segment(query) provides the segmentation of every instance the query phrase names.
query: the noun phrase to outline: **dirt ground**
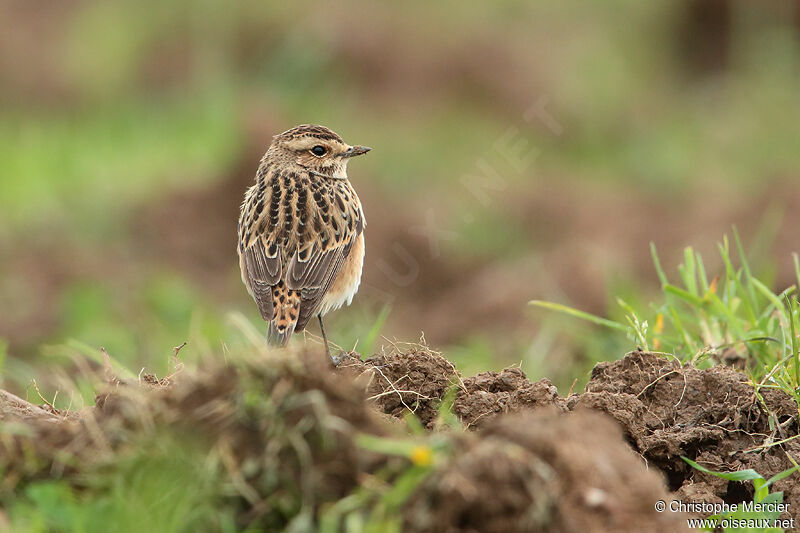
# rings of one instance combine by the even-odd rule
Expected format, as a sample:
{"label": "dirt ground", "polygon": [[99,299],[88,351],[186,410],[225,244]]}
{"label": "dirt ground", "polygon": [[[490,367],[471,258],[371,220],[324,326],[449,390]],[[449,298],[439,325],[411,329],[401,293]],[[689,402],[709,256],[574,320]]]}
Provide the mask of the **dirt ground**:
{"label": "dirt ground", "polygon": [[[753,500],[752,483],[730,482],[692,469],[679,458],[684,454],[713,471],[733,471],[751,468],[768,478],[794,466],[788,456],[797,457],[800,447],[794,439],[780,446],[765,446],[798,433],[798,407],[785,392],[762,388],[760,400],[743,374],[722,366],[701,370],[651,353],[635,352],[619,361],[597,365],[583,395],[568,398],[570,409],[589,408],[606,412],[619,422],[629,443],[648,463],[662,472],[669,488],[684,499],[734,503]],[[784,492],[784,501],[790,504],[789,511],[796,518],[800,516],[800,486],[796,475],[775,484],[774,490]]]}
{"label": "dirt ground", "polygon": [[[753,500],[752,483],[730,482],[692,469],[680,458],[685,455],[713,471],[733,471],[751,468],[768,478],[794,466],[788,457],[800,456],[800,445],[794,440],[778,446],[766,446],[798,433],[798,409],[793,399],[781,391],[764,389],[760,400],[744,374],[722,366],[701,370],[653,353],[633,352],[621,360],[597,365],[583,393],[562,397],[548,379],[530,382],[521,369],[514,367],[463,378],[437,353],[417,348],[403,353],[396,353],[387,361],[386,355],[350,364],[371,377],[368,390],[377,407],[385,413],[396,416],[403,413],[401,406],[405,403],[430,427],[435,417],[432,399],[443,399],[448,387],[442,375],[449,370],[448,379],[458,387],[452,409],[465,426],[483,435],[492,435],[500,427],[511,428],[537,425],[531,420],[511,422],[513,414],[545,411],[550,420],[561,420],[556,414],[569,414],[563,420],[573,420],[577,416],[600,412],[615,420],[628,449],[638,456],[636,469],[658,474],[659,481],[677,500],[737,503]],[[796,475],[775,483],[774,490],[783,492],[792,517],[800,518],[800,486]],[[603,432],[586,429],[585,433],[599,449],[618,449],[619,439],[599,437]],[[577,437],[570,436],[569,422],[563,422],[563,436],[552,435],[555,443],[574,442]],[[423,380],[419,373],[427,373],[435,378],[431,381]],[[648,506],[641,513],[652,518],[653,512]],[[538,427],[535,434],[542,439],[542,428]],[[584,421],[587,428],[594,423]]]}
{"label": "dirt ground", "polygon": [[480,431],[464,435],[454,459],[431,477],[408,505],[406,512],[408,527],[415,531],[553,531],[682,531],[685,524],[682,515],[653,512],[653,502],[667,498],[667,493],[657,473],[646,470],[633,452],[622,444],[620,429],[605,417],[586,410],[566,417],[556,409],[546,408],[534,413],[521,413],[500,417]]}
{"label": "dirt ground", "polygon": [[[179,424],[183,429],[208,436],[212,447],[223,446],[242,465],[268,448],[278,451],[272,464],[278,473],[250,472],[249,485],[274,490],[304,482],[301,464],[285,434],[299,429],[308,442],[333,442],[310,455],[317,475],[303,493],[313,494],[314,509],[346,496],[365,476],[387,467],[387,457],[358,448],[353,435],[358,432],[379,436],[397,435],[406,427],[395,422],[413,412],[427,430],[443,433],[451,450],[402,508],[408,531],[676,531],[684,528],[686,515],[653,511],[656,500],[672,500],[739,503],[753,500],[752,484],[726,481],[694,470],[681,460],[682,454],[717,472],[753,468],[767,478],[788,468],[800,451],[795,440],[779,445],[765,446],[798,433],[798,409],[792,398],[777,390],[763,390],[759,399],[743,374],[722,366],[701,370],[654,353],[634,352],[620,360],[597,365],[584,392],[562,397],[548,380],[529,381],[522,370],[514,367],[464,378],[444,356],[419,344],[396,344],[363,361],[355,353],[345,358],[335,371],[315,353],[304,352],[282,363],[206,370],[170,382],[139,387],[116,383],[98,398],[98,406],[81,413],[59,413],[9,395],[0,395],[0,418],[28,424],[32,430],[0,441],[4,480],[0,490],[12,490],[14,485],[56,470],[65,450],[76,456],[63,475],[73,475],[98,455],[98,428],[103,436],[102,454],[109,454],[129,436]],[[239,500],[241,522],[280,525],[280,516],[272,516],[268,498],[256,510]],[[268,411],[240,410],[236,399],[248,390],[271,390]],[[796,475],[777,482],[773,490],[782,490],[792,516],[798,517],[800,490]],[[449,405],[467,431],[451,431],[442,422],[441,405]],[[309,391],[318,391],[327,409],[295,401]],[[282,415],[281,433],[275,433],[269,417]],[[142,423],[141,410],[151,413]],[[32,452],[41,460],[29,461]]]}

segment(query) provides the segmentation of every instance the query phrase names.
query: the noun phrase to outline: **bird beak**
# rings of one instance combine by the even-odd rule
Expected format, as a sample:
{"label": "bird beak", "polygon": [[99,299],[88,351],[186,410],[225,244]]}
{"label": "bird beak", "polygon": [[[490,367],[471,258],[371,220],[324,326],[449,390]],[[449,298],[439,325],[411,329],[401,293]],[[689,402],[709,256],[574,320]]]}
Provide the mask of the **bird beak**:
{"label": "bird beak", "polygon": [[364,154],[370,151],[371,149],[370,147],[360,146],[352,146],[342,153],[342,157],[347,158],[356,156]]}

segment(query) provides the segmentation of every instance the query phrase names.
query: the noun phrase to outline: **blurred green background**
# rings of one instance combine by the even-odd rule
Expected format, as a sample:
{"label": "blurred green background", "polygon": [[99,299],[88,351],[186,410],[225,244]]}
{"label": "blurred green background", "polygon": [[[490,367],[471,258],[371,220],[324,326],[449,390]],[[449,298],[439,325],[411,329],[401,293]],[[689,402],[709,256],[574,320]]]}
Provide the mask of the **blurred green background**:
{"label": "blurred green background", "polygon": [[673,270],[686,244],[712,258],[717,242],[735,223],[763,276],[777,286],[789,285],[800,215],[800,7],[797,1],[570,1],[469,3],[452,1],[393,4],[353,0],[332,3],[76,0],[3,0],[0,9],[0,357],[5,357],[5,386],[23,388],[36,374],[57,389],[56,373],[102,345],[127,367],[164,373],[172,347],[188,339],[182,358],[219,357],[244,340],[228,316],[239,311],[265,331],[240,281],[235,251],[237,209],[272,135],[304,122],[326,124],[352,143],[370,145],[375,151],[350,165],[350,176],[365,206],[367,249],[363,286],[353,306],[331,316],[327,331],[336,344],[368,353],[388,339],[425,339],[468,373],[519,363],[532,379],[547,376],[562,388],[584,379],[593,362],[620,357],[630,341],[526,306],[530,299],[554,300],[600,314],[621,315],[614,298],[642,304],[658,287],[648,248],[655,241],[666,269]]}

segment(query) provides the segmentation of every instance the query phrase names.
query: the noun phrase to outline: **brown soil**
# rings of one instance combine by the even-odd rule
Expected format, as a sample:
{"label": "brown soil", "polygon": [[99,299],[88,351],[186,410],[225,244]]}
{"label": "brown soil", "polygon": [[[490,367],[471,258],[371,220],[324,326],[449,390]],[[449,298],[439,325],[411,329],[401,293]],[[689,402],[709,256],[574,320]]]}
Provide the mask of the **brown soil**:
{"label": "brown soil", "polygon": [[[0,396],[0,421],[27,424],[27,431],[7,433],[0,441],[0,470],[4,472],[0,494],[31,480],[58,473],[80,485],[81,475],[110,462],[166,431],[178,435],[197,435],[200,442],[206,441],[211,457],[223,461],[228,472],[237,472],[237,495],[225,504],[243,509],[238,515],[243,525],[254,524],[268,525],[274,530],[285,518],[285,502],[302,492],[302,505],[317,506],[343,498],[357,486],[362,472],[373,471],[386,461],[355,446],[353,429],[374,435],[387,435],[387,427],[364,402],[362,393],[351,380],[331,376],[329,362],[302,352],[295,359],[245,365],[240,368],[223,367],[181,376],[168,386],[132,386],[118,380],[99,396],[97,406],[81,412],[79,417],[55,417],[46,411],[42,417],[31,416],[32,407],[22,400]],[[242,397],[261,395],[270,390],[264,402],[243,405]],[[272,424],[274,413],[282,413],[281,423]],[[297,449],[297,439],[308,444],[307,448]],[[309,396],[308,391],[318,391],[319,398]]]}
{"label": "brown soil", "polygon": [[556,387],[546,378],[537,382],[530,382],[520,368],[512,367],[499,372],[486,372],[464,380],[454,403],[453,410],[468,428],[479,428],[501,414],[544,406],[553,406],[560,411],[566,411],[565,401],[559,397]]}
{"label": "brown soil", "polygon": [[[597,365],[584,392],[563,398],[547,379],[531,383],[519,367],[463,378],[445,357],[419,344],[398,344],[365,361],[350,353],[334,372],[319,353],[304,352],[264,363],[186,373],[140,387],[114,380],[96,407],[70,416],[35,406],[11,395],[0,395],[0,416],[27,425],[31,429],[0,441],[0,467],[5,470],[0,492],[55,471],[74,476],[158,431],[191,431],[207,439],[212,450],[224,450],[233,465],[260,464],[260,469],[247,468],[247,486],[258,487],[259,494],[239,494],[232,502],[243,525],[285,526],[285,509],[277,513],[268,495],[300,484],[313,510],[346,496],[366,478],[397,465],[396,460],[359,448],[353,437],[359,433],[383,436],[400,435],[406,426],[386,422],[414,414],[428,430],[441,431],[452,451],[436,461],[431,474],[403,507],[406,531],[626,531],[681,530],[685,515],[654,512],[653,505],[658,499],[738,503],[752,500],[752,483],[728,482],[692,469],[679,458],[683,454],[714,470],[727,471],[753,468],[767,478],[792,466],[787,454],[798,455],[796,440],[766,448],[761,446],[798,434],[798,409],[792,398],[777,390],[762,390],[760,399],[742,374],[721,366],[702,370],[651,353],[635,352],[618,361]],[[783,490],[793,517],[800,508],[800,488],[794,475],[776,483],[773,490]],[[440,420],[441,402],[450,396],[453,412],[470,431],[450,431]],[[309,446],[313,478],[306,477],[309,457],[299,458],[288,434],[297,431]],[[240,399],[250,391],[271,391],[264,407],[243,406]],[[274,457],[263,457],[266,449],[275,451]],[[255,497],[261,502],[256,508],[248,503]],[[280,412],[282,424],[271,423]]]}
{"label": "brown soil", "polygon": [[548,408],[538,412],[502,417],[487,425],[480,433],[465,433],[455,458],[431,477],[408,506],[406,514],[409,526],[416,531],[466,531],[495,532],[518,531],[681,531],[685,529],[685,517],[677,514],[653,512],[653,502],[668,499],[668,494],[655,471],[648,471],[634,453],[622,444],[622,433],[610,419],[588,411],[563,416],[560,410]]}
{"label": "brown soil", "polygon": [[390,352],[375,356],[363,361],[354,354],[349,355],[337,368],[363,380],[368,397],[385,414],[402,418],[409,412],[414,413],[427,429],[433,428],[437,420],[439,407],[449,389],[454,389],[455,395],[452,410],[467,428],[481,428],[499,415],[542,406],[554,406],[561,411],[566,411],[566,404],[550,381],[545,379],[534,383],[528,381],[523,371],[515,366],[499,372],[486,372],[463,380],[454,365],[440,354],[421,344],[393,345]]}
{"label": "brown soil", "polygon": [[[452,409],[466,428],[479,429],[481,435],[491,434],[498,425],[513,424],[505,414],[530,412],[546,407],[551,413],[583,413],[587,411],[602,411],[616,420],[629,447],[641,457],[640,466],[661,474],[667,489],[683,500],[739,503],[753,499],[752,483],[730,482],[692,469],[680,457],[686,456],[715,471],[733,471],[752,468],[767,478],[794,466],[789,458],[800,456],[800,444],[793,440],[779,446],[763,446],[798,434],[798,409],[794,400],[782,391],[763,389],[760,400],[745,375],[723,366],[702,370],[653,353],[633,352],[621,360],[597,365],[584,392],[563,398],[548,380],[530,382],[521,369],[513,367],[464,379],[437,354],[416,345],[414,350],[380,357],[385,379],[370,379],[368,390],[384,413],[405,417],[404,402],[416,408],[414,398],[425,395],[424,407],[416,411],[427,428],[435,426],[436,399],[442,400],[448,388],[447,380],[458,389]],[[800,486],[796,475],[775,483],[774,490],[783,491],[791,515],[800,518]],[[367,374],[376,373],[375,358],[363,362],[350,362],[349,366]],[[426,381],[418,372],[432,371],[432,381]],[[466,513],[474,501],[464,508]],[[599,443],[597,449],[606,449]]]}
{"label": "brown soil", "polygon": [[[683,494],[702,494],[735,503],[753,499],[752,484],[727,481],[692,469],[679,458],[682,454],[715,471],[731,471],[752,468],[767,478],[793,466],[788,456],[797,457],[800,453],[800,447],[795,439],[780,446],[759,447],[798,434],[798,406],[785,392],[762,388],[760,400],[745,375],[722,366],[701,370],[651,353],[635,352],[618,361],[597,365],[583,395],[569,397],[568,403],[571,409],[590,408],[607,412],[620,423],[630,444],[648,463],[663,472],[671,490],[681,490]],[[781,490],[793,516],[800,516],[800,486],[795,475],[775,484],[775,490]]]}
{"label": "brown soil", "polygon": [[362,362],[358,357],[351,355],[341,362],[338,369],[357,375],[364,382],[368,399],[372,400],[381,412],[391,416],[402,417],[410,411],[414,413],[427,428],[432,428],[438,416],[438,408],[448,389],[458,378],[458,373],[454,365],[439,354],[421,346],[408,344],[409,348],[406,352],[393,345],[390,352],[372,357]]}

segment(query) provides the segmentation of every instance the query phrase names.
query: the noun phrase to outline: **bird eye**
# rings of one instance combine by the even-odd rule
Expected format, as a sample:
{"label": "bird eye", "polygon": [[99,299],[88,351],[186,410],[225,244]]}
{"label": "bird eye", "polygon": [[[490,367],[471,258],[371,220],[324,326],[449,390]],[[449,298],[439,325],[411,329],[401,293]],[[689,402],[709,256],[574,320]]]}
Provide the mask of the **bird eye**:
{"label": "bird eye", "polygon": [[324,155],[325,155],[326,151],[327,151],[325,147],[321,145],[316,145],[311,149],[311,153],[316,156],[320,157]]}

